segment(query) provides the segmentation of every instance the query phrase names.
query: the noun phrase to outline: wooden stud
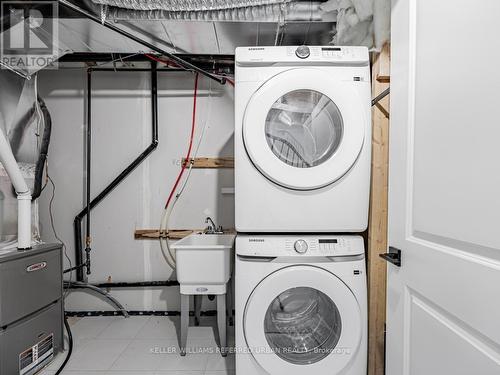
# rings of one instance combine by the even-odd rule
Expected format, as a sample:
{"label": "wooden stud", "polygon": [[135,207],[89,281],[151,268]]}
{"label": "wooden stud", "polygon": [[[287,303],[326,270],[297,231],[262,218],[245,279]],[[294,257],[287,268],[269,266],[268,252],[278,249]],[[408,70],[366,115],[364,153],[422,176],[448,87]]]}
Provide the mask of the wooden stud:
{"label": "wooden stud", "polygon": [[[389,118],[388,120],[389,96],[380,101],[380,106],[373,107],[372,169],[370,205],[368,236],[368,289],[369,311],[368,375],[383,375],[385,366],[385,328],[386,306],[386,262],[379,257],[379,253],[384,253],[387,247],[388,168]],[[387,70],[389,58],[389,49],[387,45],[375,58],[373,68],[373,97],[379,94],[389,87],[389,78]]]}
{"label": "wooden stud", "polygon": [[379,68],[376,76],[376,80],[381,83],[389,83],[390,81],[390,44],[385,44],[380,54],[379,55]]}
{"label": "wooden stud", "polygon": [[[214,158],[202,157],[200,158],[191,158],[190,160],[193,164],[192,168],[200,168],[204,169],[213,168],[234,168],[234,157],[224,157]],[[182,163],[186,164],[187,162],[185,158],[183,158]]]}

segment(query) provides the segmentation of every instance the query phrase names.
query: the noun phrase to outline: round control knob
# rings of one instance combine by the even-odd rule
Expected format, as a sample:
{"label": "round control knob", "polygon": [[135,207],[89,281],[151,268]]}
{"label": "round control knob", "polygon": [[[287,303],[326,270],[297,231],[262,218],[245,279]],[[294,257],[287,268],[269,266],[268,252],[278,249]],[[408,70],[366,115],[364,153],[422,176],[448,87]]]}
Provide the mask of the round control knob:
{"label": "round control knob", "polygon": [[297,253],[303,254],[307,252],[308,248],[307,242],[304,240],[297,240],[294,244],[294,248]]}
{"label": "round control knob", "polygon": [[305,46],[299,46],[296,50],[295,52],[297,57],[304,59],[310,56],[310,51],[309,47]]}

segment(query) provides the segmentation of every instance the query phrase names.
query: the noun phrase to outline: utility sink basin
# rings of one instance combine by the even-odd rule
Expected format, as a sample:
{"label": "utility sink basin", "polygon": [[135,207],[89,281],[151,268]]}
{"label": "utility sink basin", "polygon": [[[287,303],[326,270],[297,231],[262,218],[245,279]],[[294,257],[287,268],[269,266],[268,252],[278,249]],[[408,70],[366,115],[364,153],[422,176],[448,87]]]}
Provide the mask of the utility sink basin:
{"label": "utility sink basin", "polygon": [[194,233],[178,241],[170,246],[176,251],[177,277],[180,287],[181,294],[226,294],[227,284],[230,279],[235,235],[233,234],[216,234]]}

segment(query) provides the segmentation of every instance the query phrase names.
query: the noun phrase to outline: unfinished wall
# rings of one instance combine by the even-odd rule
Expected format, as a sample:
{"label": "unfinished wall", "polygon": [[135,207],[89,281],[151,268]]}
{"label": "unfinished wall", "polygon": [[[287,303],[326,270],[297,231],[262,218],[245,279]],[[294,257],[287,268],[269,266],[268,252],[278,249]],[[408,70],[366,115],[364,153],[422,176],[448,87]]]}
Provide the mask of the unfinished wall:
{"label": "unfinished wall", "polygon": [[[191,123],[194,77],[190,72],[159,73],[159,148],[92,212],[92,273],[89,277],[89,282],[166,280],[174,276],[163,258],[157,240],[134,240],[134,230],[141,228],[158,228],[163,208],[169,192],[179,170],[180,159],[186,152]],[[92,154],[92,197],[99,192],[151,142],[150,73],[94,72],[93,77],[92,123],[93,131]],[[84,187],[86,177],[84,171],[85,101],[86,71],[82,69],[41,72],[39,84],[40,92],[45,99],[53,120],[52,140],[49,153],[49,172],[57,187],[54,203],[54,215],[56,228],[68,247],[68,253],[74,266],[72,223],[75,215],[85,206]],[[190,181],[172,216],[171,229],[203,228],[205,216],[209,216],[226,228],[234,228],[234,196],[221,193],[221,188],[234,187],[233,170],[193,170]],[[200,77],[197,122],[198,131],[208,120],[206,132],[197,156],[233,156],[233,89],[230,85],[223,86]],[[177,310],[179,303],[178,287],[149,289],[113,290],[112,294],[129,309]],[[75,292],[67,298],[67,310],[113,309],[97,298],[82,292]],[[52,192],[50,186],[44,192],[40,202],[40,214],[42,237],[46,242],[54,241],[48,214],[48,205]],[[213,97],[207,98],[210,85]]]}

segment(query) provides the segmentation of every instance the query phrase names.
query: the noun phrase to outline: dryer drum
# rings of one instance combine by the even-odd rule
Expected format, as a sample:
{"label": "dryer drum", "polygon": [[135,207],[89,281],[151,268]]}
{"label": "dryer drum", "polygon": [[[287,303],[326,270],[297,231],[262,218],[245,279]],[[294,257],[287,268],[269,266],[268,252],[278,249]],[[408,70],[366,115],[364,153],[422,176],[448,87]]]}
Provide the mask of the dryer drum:
{"label": "dryer drum", "polygon": [[266,339],[276,355],[289,362],[296,364],[310,364],[320,361],[331,353],[339,341],[342,329],[342,324],[339,310],[333,301],[323,293],[312,288],[303,287],[289,289],[277,296],[268,308],[265,319],[265,333]]}

